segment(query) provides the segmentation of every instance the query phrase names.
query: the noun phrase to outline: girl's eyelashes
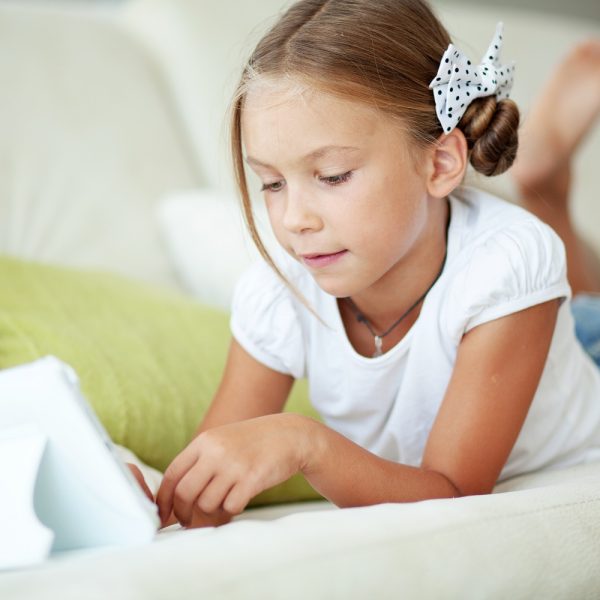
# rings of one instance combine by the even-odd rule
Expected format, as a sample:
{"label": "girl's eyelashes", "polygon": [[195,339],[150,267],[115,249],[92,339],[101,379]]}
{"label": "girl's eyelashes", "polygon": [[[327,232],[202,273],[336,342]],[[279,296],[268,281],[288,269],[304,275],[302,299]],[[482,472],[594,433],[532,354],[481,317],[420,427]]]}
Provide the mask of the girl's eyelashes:
{"label": "girl's eyelashes", "polygon": [[267,183],[261,185],[260,191],[262,192],[269,191],[273,192],[277,192],[281,190],[283,186],[283,181],[273,182],[275,183],[265,184]]}
{"label": "girl's eyelashes", "polygon": [[[329,176],[320,176],[318,180],[332,186],[336,186],[349,181],[353,174],[353,171],[349,171],[339,175]],[[284,187],[284,179],[276,182],[262,184],[260,191],[263,192],[267,191],[274,192],[278,192]]]}
{"label": "girl's eyelashes", "polygon": [[333,186],[339,185],[348,181],[353,175],[353,171],[349,171],[340,175],[324,177],[319,177],[319,180]]}

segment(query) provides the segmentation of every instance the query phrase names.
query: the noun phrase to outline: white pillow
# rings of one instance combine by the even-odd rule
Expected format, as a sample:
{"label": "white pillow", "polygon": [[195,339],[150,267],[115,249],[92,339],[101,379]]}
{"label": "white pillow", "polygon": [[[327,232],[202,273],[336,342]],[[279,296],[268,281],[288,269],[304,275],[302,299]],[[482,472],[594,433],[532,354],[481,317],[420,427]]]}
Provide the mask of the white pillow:
{"label": "white pillow", "polygon": [[[179,192],[168,196],[159,203],[158,212],[159,229],[166,246],[169,257],[183,287],[196,298],[207,304],[229,310],[235,283],[247,266],[260,256],[245,228],[240,204],[236,198],[215,190],[199,189]],[[262,239],[271,253],[277,244],[272,233],[265,208],[261,204],[255,208],[255,217]]]}

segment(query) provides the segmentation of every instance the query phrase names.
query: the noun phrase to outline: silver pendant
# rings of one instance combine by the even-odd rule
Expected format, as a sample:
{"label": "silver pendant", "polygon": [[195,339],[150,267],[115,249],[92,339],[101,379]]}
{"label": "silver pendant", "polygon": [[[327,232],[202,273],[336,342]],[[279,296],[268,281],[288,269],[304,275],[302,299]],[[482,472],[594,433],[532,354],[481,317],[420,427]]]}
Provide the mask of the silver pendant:
{"label": "silver pendant", "polygon": [[372,356],[373,358],[378,357],[383,355],[382,344],[383,344],[382,339],[380,336],[375,336],[374,339],[375,347],[375,351]]}

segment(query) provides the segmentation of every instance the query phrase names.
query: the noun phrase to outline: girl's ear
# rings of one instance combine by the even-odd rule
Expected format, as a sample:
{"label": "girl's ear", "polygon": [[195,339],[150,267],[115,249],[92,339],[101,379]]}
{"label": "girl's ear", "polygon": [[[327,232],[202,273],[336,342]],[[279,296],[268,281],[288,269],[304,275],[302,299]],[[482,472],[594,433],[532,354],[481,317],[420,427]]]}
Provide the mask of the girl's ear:
{"label": "girl's ear", "polygon": [[443,134],[433,146],[430,152],[428,164],[429,168],[426,184],[428,192],[431,196],[441,198],[445,197],[461,184],[468,164],[468,151],[467,144],[464,134],[456,128],[448,134]]}

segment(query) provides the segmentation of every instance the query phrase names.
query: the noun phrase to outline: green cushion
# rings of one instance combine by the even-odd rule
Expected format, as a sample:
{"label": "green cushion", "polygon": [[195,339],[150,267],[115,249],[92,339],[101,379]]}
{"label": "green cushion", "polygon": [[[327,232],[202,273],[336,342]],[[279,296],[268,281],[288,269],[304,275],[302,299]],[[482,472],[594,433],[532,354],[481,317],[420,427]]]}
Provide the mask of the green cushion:
{"label": "green cushion", "polygon": [[[57,356],[75,369],[79,376],[82,390],[115,443],[128,447],[149,465],[163,471],[173,458],[190,440],[217,387],[224,365],[230,337],[229,316],[224,312],[203,306],[185,296],[107,273],[70,269],[0,256],[0,369],[21,364],[49,354]],[[300,475],[258,496],[252,504],[305,500],[319,497]],[[307,399],[306,386],[300,382],[295,388],[285,410],[317,417]]]}

